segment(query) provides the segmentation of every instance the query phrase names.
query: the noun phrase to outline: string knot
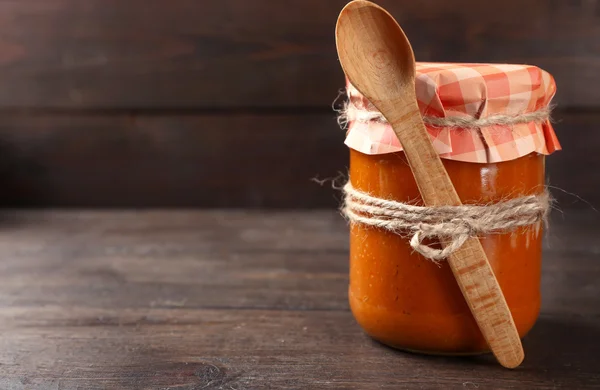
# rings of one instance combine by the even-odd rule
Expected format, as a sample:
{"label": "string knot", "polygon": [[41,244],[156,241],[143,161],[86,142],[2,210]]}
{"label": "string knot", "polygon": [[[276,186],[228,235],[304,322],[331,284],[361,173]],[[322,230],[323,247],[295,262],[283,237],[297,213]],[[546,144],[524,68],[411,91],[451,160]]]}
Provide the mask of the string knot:
{"label": "string knot", "polygon": [[[545,191],[540,194],[521,197],[486,205],[470,205],[425,207],[374,197],[364,192],[357,190],[348,182],[344,187],[345,200],[342,212],[352,222],[383,229],[402,236],[410,236],[410,246],[421,255],[435,262],[443,260],[459,249],[469,238],[481,235],[511,231],[519,227],[531,225],[546,219],[550,204],[549,194]],[[441,249],[424,241],[438,240],[443,244]]]}

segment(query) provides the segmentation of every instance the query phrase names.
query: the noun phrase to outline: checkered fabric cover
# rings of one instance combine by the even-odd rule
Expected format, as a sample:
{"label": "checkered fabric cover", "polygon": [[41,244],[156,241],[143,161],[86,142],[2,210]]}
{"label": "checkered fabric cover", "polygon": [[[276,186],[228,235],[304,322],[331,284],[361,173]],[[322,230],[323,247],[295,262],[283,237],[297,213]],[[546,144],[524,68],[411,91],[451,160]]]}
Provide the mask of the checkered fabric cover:
{"label": "checkered fabric cover", "polygon": [[[416,92],[421,115],[435,117],[462,116],[478,118],[499,114],[514,115],[535,111],[548,106],[556,91],[556,86],[552,76],[538,67],[526,65],[485,64],[417,63]],[[507,161],[535,152],[547,155],[562,148],[548,119],[540,123],[526,123],[509,126],[492,126],[472,129],[449,128],[426,126],[434,146],[442,158],[479,163]],[[374,121],[368,122],[350,121],[345,142],[349,147],[367,154],[383,154],[403,150],[390,125]],[[357,108],[372,111],[377,111],[351,84],[347,83],[348,97]]]}

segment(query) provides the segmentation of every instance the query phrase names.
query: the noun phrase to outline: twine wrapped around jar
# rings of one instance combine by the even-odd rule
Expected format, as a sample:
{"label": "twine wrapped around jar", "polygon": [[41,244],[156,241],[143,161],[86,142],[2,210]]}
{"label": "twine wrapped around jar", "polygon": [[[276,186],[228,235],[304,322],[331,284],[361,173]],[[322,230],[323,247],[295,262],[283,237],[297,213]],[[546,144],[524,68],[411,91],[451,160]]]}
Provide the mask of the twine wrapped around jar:
{"label": "twine wrapped around jar", "polygon": [[[556,90],[553,78],[545,71],[529,65],[479,64],[417,63],[415,92],[423,120],[435,149],[442,158],[469,163],[499,163],[520,158],[531,153],[547,155],[561,148],[551,125],[551,100]],[[469,237],[508,232],[546,220],[551,204],[548,192],[482,205],[423,207],[380,198],[358,190],[349,183],[344,187],[345,197],[343,213],[351,222],[386,230],[402,236],[410,237],[410,245],[416,252],[434,261],[442,260],[460,248]],[[347,79],[346,92],[347,100],[338,112],[338,123],[347,130],[345,143],[352,149],[367,155],[394,153],[403,150],[393,130],[382,114]],[[424,243],[425,239],[437,239],[445,244],[441,250]]]}
{"label": "twine wrapped around jar", "polygon": [[[498,114],[480,118],[468,117],[456,115],[451,115],[443,118],[430,116],[423,116],[423,121],[427,126],[468,129],[478,129],[483,127],[496,126],[513,126],[518,124],[535,123],[541,123],[550,120],[551,108],[547,106],[532,112],[525,112],[512,115],[506,114]],[[370,105],[366,107],[359,107],[351,101],[347,101],[339,112],[338,118],[338,122],[342,127],[351,122],[370,123],[368,122],[388,123],[385,118],[374,106]]]}
{"label": "twine wrapped around jar", "polygon": [[[540,194],[521,197],[484,205],[471,205],[424,207],[375,197],[356,189],[348,182],[343,188],[345,196],[342,212],[351,222],[386,230],[399,235],[411,236],[410,246],[424,257],[437,262],[447,257],[459,249],[468,238],[489,234],[510,232],[517,228],[532,225],[542,221],[546,222],[547,215],[550,208],[550,195],[545,191]],[[439,239],[447,244],[443,249],[437,249],[423,243],[425,239]]]}

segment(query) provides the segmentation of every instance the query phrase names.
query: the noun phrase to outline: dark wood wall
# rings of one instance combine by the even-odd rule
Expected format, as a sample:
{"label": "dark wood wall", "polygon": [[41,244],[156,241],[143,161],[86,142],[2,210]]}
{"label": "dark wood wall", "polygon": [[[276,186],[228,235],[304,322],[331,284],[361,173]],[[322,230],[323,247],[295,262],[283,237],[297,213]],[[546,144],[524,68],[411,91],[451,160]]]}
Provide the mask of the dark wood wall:
{"label": "dark wood wall", "polygon": [[[322,188],[309,180],[314,177],[331,177],[346,170],[347,152],[330,106],[344,80],[337,62],[333,36],[335,20],[346,0],[0,0],[0,202],[10,206],[145,207],[309,207],[334,206],[338,200],[330,188]],[[553,73],[558,84],[556,127],[565,150],[548,158],[549,183],[597,204],[600,200],[600,85],[600,0],[506,0],[501,2],[428,0],[418,1],[380,0],[399,20],[413,43],[418,60],[534,63]],[[586,205],[558,190],[555,194],[564,207]]]}

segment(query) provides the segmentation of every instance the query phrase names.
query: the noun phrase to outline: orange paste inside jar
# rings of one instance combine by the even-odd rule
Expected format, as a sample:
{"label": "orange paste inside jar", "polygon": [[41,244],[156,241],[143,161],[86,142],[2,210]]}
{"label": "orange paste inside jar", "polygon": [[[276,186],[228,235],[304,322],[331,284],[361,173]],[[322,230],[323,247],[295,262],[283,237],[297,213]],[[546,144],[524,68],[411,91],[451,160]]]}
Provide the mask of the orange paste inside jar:
{"label": "orange paste inside jar", "polygon": [[[439,266],[413,252],[407,239],[386,231],[352,223],[350,234],[350,272],[349,301],[354,316],[363,329],[372,337],[393,347],[429,353],[452,354],[466,354],[484,352],[489,350],[471,314],[448,265],[444,262]],[[523,337],[533,326],[539,314],[542,240],[542,225],[538,224],[509,233],[488,235],[480,239],[509,306],[519,333]],[[496,163],[476,163],[442,160],[462,202],[482,204],[542,192],[544,188],[544,155],[533,153],[513,160]],[[352,185],[357,189],[378,197],[407,202],[421,199],[413,176],[403,152],[369,155],[350,149],[350,174]]]}

